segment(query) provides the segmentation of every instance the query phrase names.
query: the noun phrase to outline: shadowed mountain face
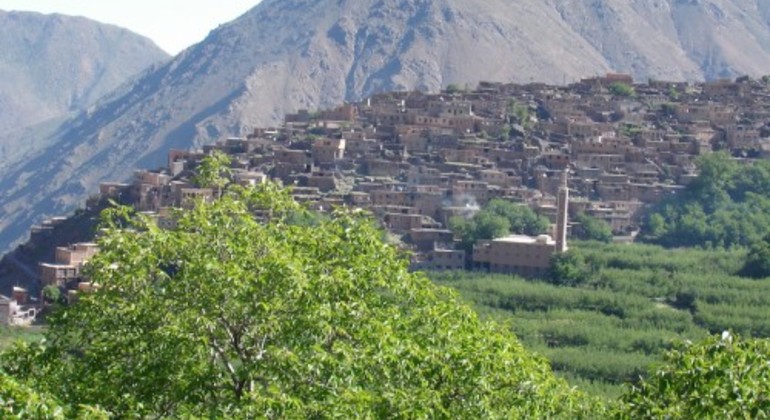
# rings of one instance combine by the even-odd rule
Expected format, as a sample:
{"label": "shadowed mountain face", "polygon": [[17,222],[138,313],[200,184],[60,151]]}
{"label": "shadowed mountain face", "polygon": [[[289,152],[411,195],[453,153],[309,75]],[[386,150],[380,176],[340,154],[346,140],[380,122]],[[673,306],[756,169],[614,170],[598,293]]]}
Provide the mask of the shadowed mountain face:
{"label": "shadowed mountain face", "polygon": [[34,145],[21,140],[27,128],[40,124],[37,130],[53,129],[70,113],[84,110],[98,99],[151,65],[169,59],[168,55],[148,39],[118,27],[98,23],[84,18],[21,12],[0,12],[0,167],[9,164],[13,158],[31,150]]}
{"label": "shadowed mountain face", "polygon": [[102,180],[124,180],[136,167],[154,167],[164,162],[168,148],[197,146],[223,136],[243,134],[255,126],[277,124],[285,113],[302,108],[329,107],[379,91],[413,89],[435,91],[451,83],[472,85],[481,80],[562,83],[609,71],[629,72],[638,78],[691,80],[748,74],[756,76],[770,71],[770,5],[764,0],[483,0],[265,0],[242,17],[213,31],[206,40],[104,99],[93,110],[63,124],[45,143],[54,144],[26,161],[0,171],[0,251],[25,234],[32,222],[73,210]]}

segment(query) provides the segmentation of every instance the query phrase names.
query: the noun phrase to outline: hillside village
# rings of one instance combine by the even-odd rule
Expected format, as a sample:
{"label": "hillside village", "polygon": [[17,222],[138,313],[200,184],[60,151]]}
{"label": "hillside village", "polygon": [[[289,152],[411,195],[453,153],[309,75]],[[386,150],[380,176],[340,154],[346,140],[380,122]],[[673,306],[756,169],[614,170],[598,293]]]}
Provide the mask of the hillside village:
{"label": "hillside village", "polygon": [[[214,199],[216,191],[196,185],[192,179],[202,159],[217,149],[232,157],[232,181],[247,186],[273,179],[291,187],[294,198],[315,210],[326,211],[339,205],[370,210],[394,238],[413,252],[413,266],[418,269],[449,270],[471,268],[532,276],[544,274],[552,254],[567,249],[568,216],[584,213],[607,222],[617,236],[633,240],[645,208],[682,189],[695,175],[694,160],[701,154],[724,149],[747,162],[770,154],[770,82],[745,78],[696,84],[653,81],[637,84],[628,75],[610,74],[567,85],[481,83],[474,91],[453,86],[438,94],[403,92],[381,94],[331,110],[312,112],[304,110],[288,115],[280,128],[257,128],[247,138],[227,138],[196,151],[170,150],[166,168],[138,171],[129,183],[105,183],[87,205],[91,209],[109,198],[134,205],[140,211],[155,216],[161,226],[174,226],[170,208],[184,206],[193,198]],[[477,243],[471,255],[459,247],[447,221],[454,216],[470,216],[495,197],[528,206],[553,221],[554,234],[529,237],[518,235]],[[56,248],[54,261],[39,261],[38,278],[20,281],[18,285],[36,292],[49,284],[70,290],[72,296],[91,287],[81,276],[80,267],[97,251],[94,244],[82,243]],[[29,243],[19,249],[38,249],[54,242],[62,217],[33,228]],[[27,294],[15,289],[14,298],[0,302],[8,308],[11,302],[26,303]]]}

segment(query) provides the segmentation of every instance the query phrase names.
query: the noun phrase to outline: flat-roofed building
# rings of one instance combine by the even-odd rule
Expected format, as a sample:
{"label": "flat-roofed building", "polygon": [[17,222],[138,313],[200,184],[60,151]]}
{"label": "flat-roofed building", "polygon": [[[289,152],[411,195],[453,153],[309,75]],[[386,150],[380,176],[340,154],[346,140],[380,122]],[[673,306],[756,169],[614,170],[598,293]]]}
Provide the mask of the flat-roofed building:
{"label": "flat-roofed building", "polygon": [[561,185],[557,194],[557,208],[555,232],[555,238],[548,235],[540,235],[535,237],[524,235],[512,235],[491,240],[478,241],[473,247],[473,267],[478,270],[482,270],[497,273],[516,274],[528,277],[538,277],[546,275],[550,267],[552,255],[567,251],[567,241],[566,237],[568,220],[568,208],[569,194],[566,171],[561,176]]}
{"label": "flat-roofed building", "polygon": [[549,235],[542,235],[535,237],[523,235],[512,235],[492,240],[480,241],[474,246],[473,255],[474,268],[496,273],[515,274],[529,277],[533,277],[545,275],[549,269],[551,256],[556,252],[556,241]]}

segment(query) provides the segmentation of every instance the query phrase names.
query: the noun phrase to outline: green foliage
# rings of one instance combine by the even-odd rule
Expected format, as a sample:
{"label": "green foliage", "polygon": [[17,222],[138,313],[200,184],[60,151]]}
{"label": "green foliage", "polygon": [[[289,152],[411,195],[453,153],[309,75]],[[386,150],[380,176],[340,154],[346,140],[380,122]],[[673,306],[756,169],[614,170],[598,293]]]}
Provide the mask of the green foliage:
{"label": "green foliage", "polygon": [[767,418],[770,414],[770,340],[745,340],[725,334],[722,338],[714,337],[696,345],[686,344],[669,352],[665,358],[666,364],[654,372],[645,380],[634,386],[623,396],[619,418],[642,418]]}
{"label": "green foliage", "polygon": [[28,386],[69,403],[100,406],[121,417],[292,418],[574,418],[598,416],[603,407],[571,390],[553,375],[544,360],[528,355],[513,335],[494,324],[479,321],[471,309],[460,303],[452,291],[432,284],[423,275],[407,271],[408,262],[394,248],[382,243],[379,232],[364,214],[339,212],[331,219],[313,219],[314,229],[288,222],[300,210],[288,194],[269,184],[253,189],[232,188],[222,199],[181,212],[176,229],[163,231],[146,218],[119,207],[106,212],[99,253],[90,263],[87,274],[102,287],[52,315],[45,345],[21,347],[5,356],[4,366]]}
{"label": "green foliage", "polygon": [[584,213],[580,213],[575,217],[574,221],[577,222],[573,229],[573,234],[577,239],[586,240],[593,240],[607,243],[612,241],[613,237],[612,227],[605,221],[592,217]]}
{"label": "green foliage", "polygon": [[613,95],[619,97],[632,97],[636,96],[635,89],[631,86],[625,83],[620,82],[616,82],[611,84],[608,88],[609,92]]}
{"label": "green foliage", "polygon": [[231,160],[229,156],[216,149],[213,153],[203,158],[197,169],[196,175],[193,178],[193,182],[201,188],[214,188],[220,191],[229,183],[229,178],[231,175]]}
{"label": "green foliage", "polygon": [[695,313],[697,309],[697,300],[698,294],[696,290],[690,289],[685,290],[681,290],[677,291],[671,304],[678,309],[688,310],[692,313]]}
{"label": "green foliage", "polygon": [[744,164],[739,164],[724,153],[713,153],[699,158],[697,162],[699,175],[683,192],[664,201],[649,214],[643,228],[641,239],[669,247],[694,246],[717,247],[752,246],[770,233],[770,161],[760,161]]}
{"label": "green foliage", "polygon": [[709,335],[730,329],[745,336],[770,338],[770,283],[737,277],[745,258],[745,250],[666,249],[649,245],[623,245],[573,241],[570,250],[554,258],[552,276],[542,281],[533,281],[510,276],[473,273],[430,273],[431,277],[440,284],[456,288],[466,300],[473,303],[479,313],[508,325],[527,347],[548,358],[557,373],[571,379],[575,385],[590,384],[592,389],[614,395],[619,393],[619,384],[636,380],[646,372],[650,363],[660,363],[665,351],[671,348],[673,342],[685,340],[699,341]]}
{"label": "green foliage", "polygon": [[741,274],[747,277],[756,278],[763,278],[770,277],[770,234],[762,240],[758,241],[751,246],[748,253],[745,264],[741,271]]}
{"label": "green foliage", "polygon": [[511,99],[508,104],[507,109],[507,113],[508,119],[513,121],[518,124],[527,129],[531,128],[533,124],[531,119],[531,115],[529,107],[527,105],[518,103],[515,99]]}
{"label": "green foliage", "polygon": [[48,303],[52,303],[59,302],[62,296],[61,290],[57,286],[53,285],[48,285],[43,288],[42,293],[43,299]]}
{"label": "green foliage", "polygon": [[500,140],[503,141],[509,141],[512,129],[512,128],[510,124],[504,124],[502,128],[501,129],[500,136]]}
{"label": "green foliage", "polygon": [[680,92],[673,86],[671,86],[668,91],[668,98],[673,101],[678,101],[680,97]]}
{"label": "green foliage", "polygon": [[40,341],[43,337],[44,330],[41,326],[22,327],[0,326],[0,351],[4,350],[12,346],[16,342],[26,342],[28,343]]}
{"label": "green foliage", "polygon": [[462,92],[463,88],[459,85],[454,83],[452,83],[446,86],[446,92],[451,94],[456,93]]}
{"label": "green foliage", "polygon": [[624,135],[629,137],[633,137],[637,135],[638,133],[642,132],[642,127],[638,125],[631,123],[625,123],[620,126],[620,132]]}
{"label": "green foliage", "polygon": [[583,253],[575,250],[570,250],[566,252],[554,254],[551,258],[550,270],[549,277],[552,283],[559,285],[566,285],[573,286],[582,284],[588,281],[593,273],[591,268],[587,262]]}
{"label": "green foliage", "polygon": [[548,231],[550,224],[547,218],[539,216],[528,206],[514,204],[508,201],[500,199],[493,199],[479,212],[470,219],[459,217],[450,218],[449,225],[450,229],[460,238],[465,249],[469,251],[478,240],[499,238],[511,233],[531,235],[537,235]]}
{"label": "green foliage", "polygon": [[41,395],[20,383],[0,370],[0,418],[7,419],[62,419],[107,419],[108,415],[103,411],[92,407],[84,406],[74,408],[63,405],[53,398]]}

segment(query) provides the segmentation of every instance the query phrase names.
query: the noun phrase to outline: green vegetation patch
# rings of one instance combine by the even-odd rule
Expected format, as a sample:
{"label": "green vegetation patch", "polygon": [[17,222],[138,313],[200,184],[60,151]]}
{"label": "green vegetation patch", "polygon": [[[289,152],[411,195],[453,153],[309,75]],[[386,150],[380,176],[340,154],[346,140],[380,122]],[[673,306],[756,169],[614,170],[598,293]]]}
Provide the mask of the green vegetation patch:
{"label": "green vegetation patch", "polygon": [[19,341],[29,343],[40,341],[44,336],[45,328],[40,326],[24,327],[10,327],[4,326],[0,328],[0,351],[10,348],[15,343]]}
{"label": "green vegetation patch", "polygon": [[643,240],[669,247],[717,247],[752,246],[761,241],[770,234],[770,161],[766,160],[740,162],[732,159],[725,152],[701,156],[697,162],[699,174],[681,193],[671,197],[656,207],[647,217],[642,234]]}
{"label": "green vegetation patch", "polygon": [[573,242],[571,251],[559,257],[568,267],[563,271],[575,277],[568,281],[556,274],[551,278],[534,281],[512,276],[468,272],[430,273],[436,283],[453,287],[482,314],[506,324],[528,348],[547,357],[556,371],[578,385],[585,385],[608,396],[619,396],[622,383],[638,381],[650,367],[660,363],[666,350],[685,340],[699,341],[711,334],[729,330],[748,337],[770,337],[770,280],[754,280],[737,276],[747,255],[745,250],[666,249],[650,245],[622,245],[593,242]]}

